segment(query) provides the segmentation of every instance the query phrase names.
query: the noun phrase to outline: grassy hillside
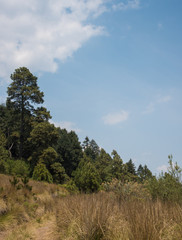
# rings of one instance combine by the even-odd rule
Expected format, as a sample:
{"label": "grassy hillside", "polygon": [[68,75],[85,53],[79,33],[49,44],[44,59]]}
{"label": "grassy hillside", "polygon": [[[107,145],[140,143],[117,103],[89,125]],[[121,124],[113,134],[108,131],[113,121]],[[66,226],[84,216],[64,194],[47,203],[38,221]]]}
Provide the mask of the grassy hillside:
{"label": "grassy hillside", "polygon": [[[180,203],[164,202],[158,200],[152,201],[150,197],[146,193],[144,197],[141,193],[142,189],[140,190],[136,184],[134,192],[126,197],[122,191],[122,195],[113,191],[107,192],[101,192],[93,194],[77,194],[71,195],[62,187],[57,185],[33,181],[31,181],[27,184],[20,183],[15,183],[15,178],[0,174],[0,239],[11,240],[38,239],[82,240],[97,240],[101,239],[106,240],[159,240],[163,239],[168,240],[177,240],[182,239],[182,206]],[[32,185],[32,189],[27,187]],[[23,185],[20,188],[19,184]],[[136,189],[139,189],[138,194]]]}

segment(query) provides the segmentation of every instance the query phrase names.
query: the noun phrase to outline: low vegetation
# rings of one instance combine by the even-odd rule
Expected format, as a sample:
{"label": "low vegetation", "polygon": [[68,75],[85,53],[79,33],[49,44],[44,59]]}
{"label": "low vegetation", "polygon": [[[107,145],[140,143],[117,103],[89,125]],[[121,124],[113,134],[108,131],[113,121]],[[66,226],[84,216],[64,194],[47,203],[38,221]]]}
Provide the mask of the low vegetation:
{"label": "low vegetation", "polygon": [[144,240],[149,239],[154,240],[169,239],[182,239],[182,205],[181,201],[163,200],[159,198],[153,199],[147,184],[135,183],[130,182],[123,184],[117,180],[113,180],[112,183],[102,186],[103,190],[96,193],[86,194],[76,193],[66,190],[63,186],[48,183],[29,180],[28,182],[23,179],[8,176],[4,175],[0,175],[0,239],[10,240],[29,239],[81,240]]}

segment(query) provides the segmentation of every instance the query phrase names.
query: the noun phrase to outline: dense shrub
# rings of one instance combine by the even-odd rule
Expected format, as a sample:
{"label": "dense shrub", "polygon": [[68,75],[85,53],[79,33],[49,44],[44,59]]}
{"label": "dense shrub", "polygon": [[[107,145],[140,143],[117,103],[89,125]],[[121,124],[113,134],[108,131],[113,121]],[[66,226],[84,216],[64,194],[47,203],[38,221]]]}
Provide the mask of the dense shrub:
{"label": "dense shrub", "polygon": [[29,176],[30,173],[29,168],[29,164],[22,160],[14,160],[10,159],[6,162],[5,167],[6,165],[6,173],[11,175],[22,176]]}
{"label": "dense shrub", "polygon": [[36,167],[34,169],[32,178],[35,180],[42,181],[46,181],[50,183],[54,182],[53,181],[52,175],[50,173],[46,167],[45,164],[41,163],[38,163]]}
{"label": "dense shrub", "polygon": [[64,167],[60,164],[62,163],[56,162],[52,164],[51,167],[51,171],[53,179],[54,182],[58,184],[62,184],[69,180],[69,178],[65,171]]}
{"label": "dense shrub", "polygon": [[123,183],[123,182],[117,179],[113,179],[110,183],[103,183],[102,186],[103,190],[110,192],[114,192],[116,195],[122,199],[126,200],[128,199],[132,200],[137,199],[139,200],[150,199],[150,195],[151,196],[149,191],[147,188],[146,184],[142,184],[135,182],[127,182]]}
{"label": "dense shrub", "polygon": [[158,179],[155,177],[154,177],[148,181],[148,188],[152,197],[154,200],[158,198],[164,201],[176,201],[178,202],[182,200],[182,184],[176,179],[168,173],[163,174],[165,175],[159,177]]}
{"label": "dense shrub", "polygon": [[100,186],[101,180],[99,175],[94,165],[93,165],[88,157],[84,156],[84,157],[79,164],[79,165],[74,174],[74,179],[76,184],[80,191],[87,193],[98,191]]}
{"label": "dense shrub", "polygon": [[67,183],[66,181],[66,184],[61,185],[72,194],[79,193],[79,189],[78,188],[73,180],[74,179],[70,179]]}
{"label": "dense shrub", "polygon": [[148,188],[153,199],[160,199],[164,201],[168,201],[179,202],[182,200],[182,192],[181,173],[181,169],[178,165],[177,163],[173,163],[172,160],[172,155],[169,155],[169,163],[168,172],[163,173],[162,172],[158,178],[154,177],[152,178],[147,182]]}

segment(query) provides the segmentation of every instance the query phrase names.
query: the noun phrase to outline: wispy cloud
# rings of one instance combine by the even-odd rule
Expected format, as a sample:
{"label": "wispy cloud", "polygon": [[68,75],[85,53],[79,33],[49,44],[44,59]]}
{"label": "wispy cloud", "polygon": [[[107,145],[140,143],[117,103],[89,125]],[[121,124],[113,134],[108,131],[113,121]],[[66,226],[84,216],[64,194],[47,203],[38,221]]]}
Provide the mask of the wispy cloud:
{"label": "wispy cloud", "polygon": [[69,132],[71,131],[75,131],[76,133],[80,133],[81,131],[81,129],[77,128],[75,123],[68,121],[55,122],[51,120],[50,122],[56,126],[56,127],[60,127],[61,129],[65,129]]}
{"label": "wispy cloud", "polygon": [[152,101],[146,108],[143,112],[143,114],[149,114],[153,112],[154,112],[155,108],[155,105]]}
{"label": "wispy cloud", "polygon": [[126,0],[128,1],[123,2],[125,1],[121,1],[120,3],[115,4],[112,6],[113,10],[123,10],[134,9],[138,9],[140,6],[140,0]]}
{"label": "wispy cloud", "polygon": [[162,30],[163,26],[163,24],[162,23],[158,23],[157,28],[158,26],[158,30]]}
{"label": "wispy cloud", "polygon": [[170,101],[171,101],[172,97],[169,95],[165,96],[159,96],[157,100],[158,103],[166,103]]}
{"label": "wispy cloud", "polygon": [[109,125],[113,125],[123,122],[127,120],[129,116],[129,113],[127,111],[121,110],[121,111],[114,113],[110,113],[103,117],[104,124]]}
{"label": "wispy cloud", "polygon": [[164,104],[167,103],[172,100],[172,97],[169,95],[165,95],[167,96],[160,96],[156,97],[156,99],[152,102],[149,103],[146,108],[142,113],[145,114],[149,114],[155,111],[156,107],[160,104]]}

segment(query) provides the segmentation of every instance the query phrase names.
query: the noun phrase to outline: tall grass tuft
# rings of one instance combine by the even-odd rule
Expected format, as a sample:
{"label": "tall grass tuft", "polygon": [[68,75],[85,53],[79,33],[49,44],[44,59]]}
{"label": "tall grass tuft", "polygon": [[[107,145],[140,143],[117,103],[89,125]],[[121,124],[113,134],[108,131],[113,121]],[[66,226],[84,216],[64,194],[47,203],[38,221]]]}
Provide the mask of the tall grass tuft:
{"label": "tall grass tuft", "polygon": [[87,195],[69,196],[59,201],[57,205],[57,223],[60,239],[67,240],[110,240],[161,240],[163,239],[168,240],[172,239],[177,240],[182,239],[182,207],[178,204],[166,203],[159,201],[154,202],[150,200],[141,201],[136,199],[119,201],[118,198],[110,193],[99,193],[97,194]]}
{"label": "tall grass tuft", "polygon": [[128,236],[128,232],[125,230],[128,228],[127,223],[121,216],[122,215],[119,211],[119,205],[114,197],[105,193],[97,193],[99,194],[70,196],[65,198],[61,200],[57,206],[57,220],[58,230],[60,234],[60,239],[81,239],[86,240],[113,239],[128,239],[124,236]]}

